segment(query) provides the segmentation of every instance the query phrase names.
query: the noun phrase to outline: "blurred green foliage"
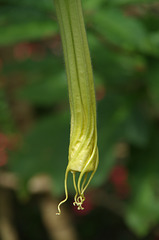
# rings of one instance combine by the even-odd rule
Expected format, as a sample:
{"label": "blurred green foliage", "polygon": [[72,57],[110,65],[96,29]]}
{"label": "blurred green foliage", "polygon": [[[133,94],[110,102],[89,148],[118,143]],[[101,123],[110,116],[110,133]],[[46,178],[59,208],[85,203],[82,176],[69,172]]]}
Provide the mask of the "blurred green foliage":
{"label": "blurred green foliage", "polygon": [[[98,123],[98,141],[100,157],[100,162],[98,170],[92,182],[93,186],[101,186],[108,178],[111,170],[118,161],[128,169],[128,182],[130,186],[130,195],[124,202],[125,206],[124,219],[128,226],[139,236],[144,236],[154,227],[159,220],[159,149],[159,126],[158,122],[159,110],[159,24],[159,1],[147,0],[83,0],[83,5],[95,79],[95,83],[99,99],[97,103]],[[59,41],[59,31],[52,0],[44,0],[34,1],[28,0],[0,0],[0,46],[3,52],[0,56],[3,62],[1,74],[6,80],[5,86],[0,91],[0,130],[5,133],[13,133],[20,132],[20,128],[12,116],[12,103],[9,103],[6,89],[12,88],[12,81],[20,78],[23,82],[14,88],[14,101],[23,101],[29,105],[34,113],[34,122],[27,132],[23,133],[23,141],[19,150],[11,152],[8,167],[12,171],[18,174],[22,181],[26,182],[33,176],[39,173],[48,173],[53,179],[53,194],[62,196],[64,189],[63,183],[65,168],[67,164],[67,156],[69,140],[69,124],[70,120],[68,102],[67,85],[61,48]],[[116,152],[116,145],[121,142],[129,146],[129,154],[124,158],[118,159]],[[18,47],[21,42],[25,43],[19,56]],[[26,45],[31,49],[31,53],[25,57]],[[7,56],[8,50],[12,52]],[[37,44],[40,48],[36,49]]]}

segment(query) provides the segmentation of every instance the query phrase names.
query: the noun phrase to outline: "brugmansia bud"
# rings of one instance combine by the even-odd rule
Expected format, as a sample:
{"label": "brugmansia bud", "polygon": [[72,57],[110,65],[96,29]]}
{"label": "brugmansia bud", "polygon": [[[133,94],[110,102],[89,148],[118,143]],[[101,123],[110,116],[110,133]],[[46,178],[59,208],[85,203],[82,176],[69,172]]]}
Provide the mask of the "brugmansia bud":
{"label": "brugmansia bud", "polygon": [[[63,46],[68,83],[69,93],[69,98],[71,113],[71,127],[70,134],[69,157],[68,164],[65,175],[65,189],[66,197],[58,206],[58,216],[61,212],[60,205],[66,201],[68,197],[67,182],[68,173],[71,172],[73,176],[73,182],[76,193],[74,199],[74,205],[77,205],[78,210],[83,209],[82,204],[85,200],[84,193],[93,176],[96,171],[98,164],[97,132],[96,123],[96,106],[94,86],[92,69],[90,56],[86,34],[81,3],[81,0],[54,0],[57,15],[60,28]],[[78,180],[76,179],[77,172],[79,172],[78,176]]]}

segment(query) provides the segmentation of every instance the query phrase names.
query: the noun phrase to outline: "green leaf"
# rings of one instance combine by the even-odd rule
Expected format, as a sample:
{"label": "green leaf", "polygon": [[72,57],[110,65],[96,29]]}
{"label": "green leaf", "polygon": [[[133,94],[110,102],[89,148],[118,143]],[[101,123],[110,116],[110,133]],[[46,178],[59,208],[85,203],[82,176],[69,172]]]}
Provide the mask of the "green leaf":
{"label": "green leaf", "polygon": [[56,33],[57,29],[57,27],[53,22],[49,21],[34,22],[30,21],[31,22],[24,23],[12,24],[11,26],[5,27],[7,26],[0,27],[0,34],[1,36],[0,41],[0,45],[7,45],[15,43],[22,41],[32,40],[37,39],[43,37],[47,37],[52,35]]}
{"label": "green leaf", "polygon": [[52,11],[53,7],[53,5],[52,0],[41,0],[37,1],[27,0],[1,0],[3,4],[3,1],[5,1],[5,4],[11,6],[15,7],[15,6],[17,7],[22,6],[29,7],[37,9],[46,10],[44,11],[48,10],[46,11]]}
{"label": "green leaf", "polygon": [[106,1],[104,0],[97,0],[99,1],[95,0],[86,0],[88,1],[83,1],[83,4],[84,10],[89,11],[96,10],[101,7],[101,5]]}
{"label": "green leaf", "polygon": [[151,3],[156,2],[156,0],[108,0],[108,3],[110,1],[110,4],[122,5],[123,4],[138,4],[147,3]]}
{"label": "green leaf", "polygon": [[57,103],[61,101],[66,100],[68,96],[67,91],[67,85],[66,76],[64,72],[62,72],[59,74],[50,76],[50,78],[46,78],[45,81],[33,82],[35,83],[29,84],[19,91],[18,90],[17,96],[18,98],[27,100],[29,102],[35,105],[43,105]]}
{"label": "green leaf", "polygon": [[52,19],[51,14],[44,11],[41,11],[35,8],[35,9],[28,8],[22,7],[17,7],[13,6],[15,7],[1,7],[0,12],[0,36],[1,34],[0,43],[2,45],[7,45],[15,43],[20,41],[24,41],[36,39],[43,37],[47,37],[52,35],[56,33],[57,31],[57,23]]}
{"label": "green leaf", "polygon": [[131,188],[131,198],[127,206],[127,210],[125,214],[125,220],[128,225],[132,230],[134,232],[139,236],[143,236],[147,235],[150,230],[156,225],[159,219],[159,205],[158,196],[159,180],[158,176],[159,168],[159,164],[158,160],[159,152],[158,144],[159,140],[159,132],[158,128],[154,126],[154,128],[151,132],[151,136],[149,142],[145,148],[137,148],[135,147],[131,148],[131,153],[129,161],[129,181]]}
{"label": "green leaf", "polygon": [[155,52],[158,57],[159,53],[159,32],[154,32],[150,34],[150,40],[152,44],[154,47]]}
{"label": "green leaf", "polygon": [[2,74],[7,75],[12,75],[20,72],[25,75],[27,79],[27,83],[30,83],[37,82],[37,85],[39,81],[45,81],[45,78],[52,75],[53,76],[58,74],[62,71],[64,71],[64,66],[61,57],[55,57],[54,55],[50,54],[45,54],[47,55],[43,58],[39,60],[33,59],[28,59],[24,61],[21,61],[7,62],[4,66],[2,70]]}
{"label": "green leaf", "polygon": [[19,62],[15,62],[11,64],[9,63],[4,66],[3,70],[3,74],[11,78],[14,73],[15,76],[20,73],[25,76],[25,83],[17,89],[15,90],[15,94],[17,99],[22,99],[27,101],[34,105],[46,105],[60,102],[65,101],[68,96],[67,84],[66,75],[64,71],[64,66],[61,59],[49,54],[44,58],[37,61],[36,60],[28,59],[24,61]]}
{"label": "green leaf", "polygon": [[152,228],[153,228],[158,221],[159,219],[159,203],[158,199],[155,195],[154,183],[153,179],[147,177],[143,182],[138,183],[140,187],[138,189],[136,192],[136,197],[132,203],[128,207],[126,213],[125,220],[128,225],[133,231],[134,232],[141,237],[142,236],[146,236],[150,230]]}
{"label": "green leaf", "polygon": [[158,78],[159,80],[159,75],[158,62],[157,64],[152,62],[152,66],[151,67],[147,73],[146,80],[147,78],[148,93],[152,103],[154,107],[157,111],[158,113],[159,109],[159,83]]}
{"label": "green leaf", "polygon": [[8,104],[6,95],[4,91],[4,90],[1,89],[0,92],[0,132],[3,132],[8,134],[13,133],[15,129],[14,128],[14,123],[12,118],[10,109],[9,108],[9,104]]}
{"label": "green leaf", "polygon": [[93,26],[96,30],[98,32],[108,40],[113,43],[121,47],[126,49],[131,50],[139,49],[143,51],[151,51],[151,44],[148,38],[148,35],[144,27],[140,21],[134,18],[128,17],[123,14],[123,12],[117,9],[113,9],[109,8],[109,9],[98,11],[94,16],[94,26]]}
{"label": "green leaf", "polygon": [[149,140],[150,134],[150,129],[151,123],[149,119],[148,113],[147,113],[142,109],[141,111],[141,106],[135,108],[130,115],[130,116],[125,124],[123,131],[123,135],[126,142],[143,147],[144,146],[146,146]]}
{"label": "green leaf", "polygon": [[24,138],[22,147],[19,151],[12,153],[10,157],[9,166],[10,170],[16,173],[23,182],[28,180],[32,177],[38,174],[47,174],[51,176],[53,180],[53,190],[54,194],[61,195],[64,191],[64,181],[65,169],[67,164],[68,158],[67,156],[69,139],[69,117],[68,113],[64,113],[59,115],[46,117],[38,122],[37,123]]}

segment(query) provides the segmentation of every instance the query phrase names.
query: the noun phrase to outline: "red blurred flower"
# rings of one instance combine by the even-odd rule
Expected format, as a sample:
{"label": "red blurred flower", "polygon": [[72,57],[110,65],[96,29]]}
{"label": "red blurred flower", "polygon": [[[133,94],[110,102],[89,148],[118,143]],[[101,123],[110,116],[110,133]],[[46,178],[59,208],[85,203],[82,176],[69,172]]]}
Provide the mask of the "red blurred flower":
{"label": "red blurred flower", "polygon": [[8,158],[7,154],[5,150],[1,149],[0,152],[0,167],[5,165],[7,162],[7,158]]}
{"label": "red blurred flower", "polygon": [[110,177],[111,182],[115,184],[116,185],[120,185],[126,182],[128,177],[128,173],[126,169],[122,166],[116,166],[112,171]]}
{"label": "red blurred flower", "polygon": [[17,45],[16,45],[13,50],[14,57],[18,60],[24,60],[30,57],[31,57],[33,50],[32,45],[27,43],[21,43]]}
{"label": "red blurred flower", "polygon": [[0,133],[0,149],[3,149],[8,147],[8,142],[9,144],[8,137],[2,133]]}
{"label": "red blurred flower", "polygon": [[106,94],[106,90],[104,86],[101,85],[97,87],[96,90],[96,99],[97,101],[101,101],[103,98],[104,100],[104,98]]}
{"label": "red blurred flower", "polygon": [[7,162],[7,157],[8,159],[6,149],[8,148],[8,144],[9,142],[7,136],[1,133],[0,134],[0,166],[2,166],[6,164]]}
{"label": "red blurred flower", "polygon": [[123,166],[116,166],[112,171],[110,176],[110,180],[113,184],[115,188],[116,192],[121,198],[125,198],[129,195],[130,189],[130,187],[128,183],[128,173],[127,169]]}
{"label": "red blurred flower", "polygon": [[3,66],[3,62],[1,58],[0,60],[0,70],[1,70]]}

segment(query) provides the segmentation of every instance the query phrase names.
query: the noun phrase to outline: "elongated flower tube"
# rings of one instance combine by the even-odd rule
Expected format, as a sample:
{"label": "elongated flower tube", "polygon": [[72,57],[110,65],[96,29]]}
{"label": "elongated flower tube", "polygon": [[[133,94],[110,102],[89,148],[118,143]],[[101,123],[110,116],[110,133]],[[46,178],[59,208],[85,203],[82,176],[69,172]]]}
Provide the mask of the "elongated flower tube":
{"label": "elongated flower tube", "polygon": [[[93,176],[96,171],[98,164],[97,132],[96,121],[96,104],[94,86],[92,69],[90,56],[82,11],[81,0],[54,0],[58,20],[62,39],[62,40],[67,75],[69,94],[69,98],[71,114],[71,128],[70,132],[69,159],[65,175],[65,190],[66,198],[58,204],[58,216],[61,212],[60,206],[68,199],[67,182],[68,173],[71,172],[73,176],[73,182],[76,193],[74,199],[74,205],[77,205],[78,210],[83,209],[82,205],[85,199],[84,193]],[[76,179],[78,175],[78,180]]]}

